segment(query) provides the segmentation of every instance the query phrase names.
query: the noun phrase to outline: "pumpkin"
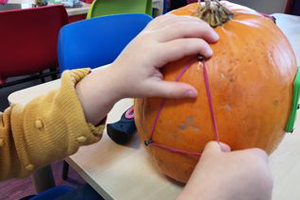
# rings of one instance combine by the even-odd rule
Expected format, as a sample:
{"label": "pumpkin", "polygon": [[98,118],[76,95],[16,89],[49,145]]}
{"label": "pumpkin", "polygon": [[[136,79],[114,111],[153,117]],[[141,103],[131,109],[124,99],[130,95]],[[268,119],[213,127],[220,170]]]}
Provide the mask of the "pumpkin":
{"label": "pumpkin", "polygon": [[174,11],[175,15],[190,15],[199,17],[206,21],[213,27],[220,37],[219,41],[211,45],[214,55],[209,60],[196,60],[197,56],[184,58],[175,62],[170,63],[163,70],[164,80],[173,81],[177,78],[184,68],[188,68],[178,80],[193,85],[198,91],[199,95],[197,99],[170,99],[152,98],[136,99],[134,107],[135,113],[135,120],[140,138],[145,142],[147,148],[160,170],[168,176],[178,181],[186,183],[198,161],[204,146],[210,141],[218,139],[222,142],[229,144],[234,151],[247,148],[260,148],[265,150],[268,154],[272,153],[284,137],[285,129],[289,116],[293,94],[293,82],[297,73],[297,65],[295,55],[287,39],[271,18],[265,16],[251,9],[234,4],[227,3],[221,4],[216,0],[207,0],[205,4],[194,3]]}

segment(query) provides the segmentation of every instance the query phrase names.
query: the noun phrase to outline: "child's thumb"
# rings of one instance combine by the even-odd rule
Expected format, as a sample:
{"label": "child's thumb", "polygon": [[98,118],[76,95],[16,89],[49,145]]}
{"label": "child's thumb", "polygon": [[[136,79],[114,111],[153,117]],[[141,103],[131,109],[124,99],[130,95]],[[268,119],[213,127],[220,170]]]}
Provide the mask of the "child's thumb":
{"label": "child's thumb", "polygon": [[231,150],[230,146],[226,144],[221,142],[219,143],[215,141],[211,141],[207,143],[204,149],[204,152],[209,152],[213,153],[220,152],[230,152]]}

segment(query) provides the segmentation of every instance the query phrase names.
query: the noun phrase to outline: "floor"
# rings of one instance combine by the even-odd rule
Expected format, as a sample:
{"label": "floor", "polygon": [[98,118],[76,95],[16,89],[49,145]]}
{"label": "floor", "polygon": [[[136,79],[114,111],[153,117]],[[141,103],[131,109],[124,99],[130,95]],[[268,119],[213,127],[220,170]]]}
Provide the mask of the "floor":
{"label": "floor", "polygon": [[[17,200],[23,197],[30,195],[35,194],[34,188],[32,186],[30,177],[23,179],[13,179],[6,181],[0,182],[0,200]],[[71,167],[69,173],[69,179],[66,181],[62,180],[61,176],[62,168],[62,161],[57,161],[52,166],[54,173],[56,185],[65,185],[77,187],[80,184],[84,183],[84,181]],[[40,80],[33,81],[18,85],[0,89],[0,111],[2,111],[9,106],[7,99],[8,95],[15,91],[25,88],[33,86],[41,83]]]}
{"label": "floor", "polygon": [[[6,181],[0,182],[0,200],[17,200],[21,198],[29,195],[36,194],[36,193],[31,182],[31,178],[29,176],[28,178],[22,179],[13,179]],[[82,184],[86,182],[70,167],[69,172],[69,177],[66,181],[61,178],[62,166],[63,161],[59,161],[52,164],[52,168],[54,173],[55,181],[56,185],[64,185],[74,187],[80,186],[78,185]]]}

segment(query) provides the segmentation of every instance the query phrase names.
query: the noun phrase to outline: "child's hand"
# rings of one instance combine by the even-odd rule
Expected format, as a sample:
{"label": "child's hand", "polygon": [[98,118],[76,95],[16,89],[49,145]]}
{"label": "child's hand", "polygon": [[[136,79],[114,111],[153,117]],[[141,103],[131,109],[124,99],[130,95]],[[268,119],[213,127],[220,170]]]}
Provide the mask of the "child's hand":
{"label": "child's hand", "polygon": [[172,14],[168,14],[157,18],[152,21],[148,25],[125,49],[109,69],[113,75],[113,79],[117,85],[117,92],[121,95],[120,98],[129,97],[152,97],[156,96],[169,98],[196,97],[198,92],[189,84],[162,81],[163,77],[159,69],[169,62],[174,61],[189,55],[203,54],[206,58],[212,56],[212,51],[208,43],[212,43],[217,41],[219,37],[211,27],[205,22],[197,18],[189,16],[177,16]]}
{"label": "child's hand", "polygon": [[195,199],[208,200],[271,200],[273,183],[271,174],[268,165],[268,158],[265,152],[259,149],[248,149],[246,150],[229,152],[230,148],[226,144],[221,144],[223,151],[222,153],[220,146],[215,142],[209,142],[207,145],[196,168],[182,193],[177,199],[191,200]]}
{"label": "child's hand", "polygon": [[103,119],[115,103],[119,100],[126,97],[157,97],[178,98],[189,97],[193,98],[197,97],[197,92],[195,88],[190,85],[183,83],[164,81],[159,69],[169,62],[174,61],[189,55],[203,54],[206,58],[212,56],[212,51],[207,42],[216,42],[219,37],[215,32],[208,24],[197,18],[188,16],[177,16],[169,14],[154,19],[125,49],[111,66],[104,70],[95,71],[79,82],[76,87],[77,94],[83,108],[87,121],[96,124]]}

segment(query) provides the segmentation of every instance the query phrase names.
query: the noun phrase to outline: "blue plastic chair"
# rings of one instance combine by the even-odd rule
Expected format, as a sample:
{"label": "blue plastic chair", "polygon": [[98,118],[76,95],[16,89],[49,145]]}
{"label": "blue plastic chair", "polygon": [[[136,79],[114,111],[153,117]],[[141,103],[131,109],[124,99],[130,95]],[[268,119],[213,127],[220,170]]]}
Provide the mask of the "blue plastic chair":
{"label": "blue plastic chair", "polygon": [[163,14],[167,13],[168,11],[167,0],[164,0],[163,5]]}
{"label": "blue plastic chair", "polygon": [[63,27],[60,31],[58,42],[58,57],[60,72],[62,72],[67,69],[74,69],[87,67],[94,68],[108,64],[113,62],[125,47],[152,19],[149,15],[143,14],[117,14],[113,15],[103,16],[76,22]]}
{"label": "blue plastic chair", "polygon": [[[113,62],[125,47],[152,19],[149,15],[143,14],[117,14],[115,15],[103,16],[76,22],[65,26],[60,31],[58,42],[58,61],[61,74],[64,70],[71,69],[83,68],[85,67],[94,68],[108,64]],[[69,165],[64,160],[62,177],[65,181],[68,177],[68,173]]]}
{"label": "blue plastic chair", "polygon": [[19,200],[52,200],[53,200],[58,198],[70,192],[75,191],[75,188],[67,186],[57,186],[52,188],[51,188],[36,195],[32,196],[25,197]]}

